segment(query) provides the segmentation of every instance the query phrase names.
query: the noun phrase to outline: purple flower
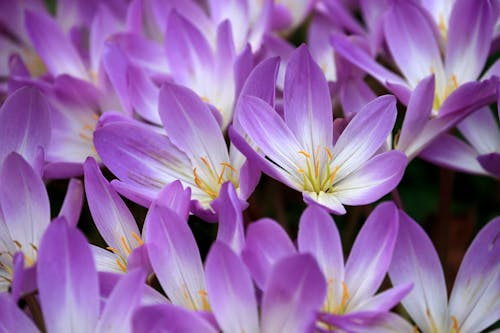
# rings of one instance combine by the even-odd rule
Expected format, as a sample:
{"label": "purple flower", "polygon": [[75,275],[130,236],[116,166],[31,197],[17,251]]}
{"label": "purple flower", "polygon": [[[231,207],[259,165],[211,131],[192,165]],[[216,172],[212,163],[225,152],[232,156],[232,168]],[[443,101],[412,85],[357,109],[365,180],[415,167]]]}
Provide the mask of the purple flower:
{"label": "purple flower", "polygon": [[310,56],[306,46],[301,46],[292,56],[287,67],[284,92],[284,120],[269,105],[259,98],[247,96],[241,98],[238,120],[244,132],[257,146],[264,156],[254,150],[234,131],[232,137],[234,143],[247,157],[269,175],[287,185],[303,193],[304,200],[308,203],[317,203],[338,214],[345,214],[343,204],[358,205],[373,202],[391,190],[399,183],[406,165],[406,158],[402,153],[395,151],[377,154],[378,149],[382,146],[393,127],[396,115],[395,101],[393,97],[387,96],[381,97],[365,106],[352,120],[335,142],[333,135],[333,121],[331,101],[328,86],[321,70]]}
{"label": "purple flower", "polygon": [[[391,54],[403,75],[404,79],[376,63],[372,58],[344,36],[335,36],[332,40],[335,50],[348,60],[363,69],[389,88],[407,105],[409,97],[409,92],[415,89],[419,82],[431,74],[435,75],[436,84],[433,102],[433,116],[440,117],[480,103],[479,107],[492,102],[494,98],[495,83],[491,82],[485,86],[475,81],[486,79],[499,74],[500,62],[495,63],[485,74],[479,76],[486,62],[492,39],[493,28],[498,11],[497,6],[491,1],[457,0],[454,4],[449,20],[449,26],[445,42],[437,32],[439,28],[429,18],[429,13],[416,2],[395,1],[390,5],[385,14],[378,18],[383,21],[385,38]],[[441,54],[441,44],[445,45],[443,60]],[[479,94],[469,94],[472,88]]]}
{"label": "purple flower", "polygon": [[500,218],[495,218],[480,231],[470,246],[463,260],[448,301],[443,271],[437,254],[429,238],[420,226],[401,210],[400,212],[400,227],[392,263],[389,269],[389,275],[393,283],[414,283],[414,288],[401,302],[418,327],[424,332],[478,332],[483,330],[500,319],[500,244],[498,240],[500,233]]}
{"label": "purple flower", "polygon": [[258,174],[250,168],[243,156],[231,144],[229,152],[220,127],[206,104],[190,89],[173,84],[164,83],[160,95],[160,114],[168,136],[162,135],[146,126],[129,121],[103,121],[103,125],[95,132],[94,141],[97,149],[106,166],[117,176],[127,189],[123,194],[142,204],[148,205],[165,185],[179,179],[184,187],[191,189],[193,204],[190,210],[206,219],[214,220],[215,216],[210,204],[219,194],[222,184],[228,181],[234,185],[240,198],[247,198],[253,190]]}
{"label": "purple flower", "polygon": [[[325,325],[348,329],[350,321],[365,320],[368,316],[371,320],[384,322],[388,311],[398,303],[411,289],[411,283],[399,283],[393,288],[376,295],[390,265],[398,229],[398,214],[395,205],[391,203],[383,203],[374,210],[363,226],[353,246],[346,264],[345,265],[339,234],[334,222],[324,209],[314,206],[308,207],[300,218],[298,240],[298,250],[302,253],[310,253],[320,266],[327,290],[319,318]],[[270,271],[277,261],[294,254],[296,250],[285,232],[272,220],[264,219],[250,225],[247,234],[247,243],[242,255],[259,287],[264,289],[269,283]],[[365,324],[362,329],[368,329],[371,324]]]}

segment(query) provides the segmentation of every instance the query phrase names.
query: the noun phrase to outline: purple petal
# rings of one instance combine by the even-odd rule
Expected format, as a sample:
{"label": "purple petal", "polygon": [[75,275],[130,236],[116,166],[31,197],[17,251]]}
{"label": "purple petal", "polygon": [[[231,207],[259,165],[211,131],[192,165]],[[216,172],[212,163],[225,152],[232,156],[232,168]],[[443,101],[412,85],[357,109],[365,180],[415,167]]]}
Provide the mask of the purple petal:
{"label": "purple petal", "polygon": [[208,333],[215,333],[219,332],[197,313],[174,305],[168,304],[162,304],[160,305],[145,306],[140,308],[134,313],[133,320],[133,332],[144,333],[178,332],[189,333],[201,332]]}
{"label": "purple petal", "polygon": [[97,129],[94,134],[94,144],[105,165],[121,180],[134,186],[142,194],[153,199],[166,184],[178,179],[189,184],[192,180],[192,171],[191,164],[183,153],[176,148],[167,137],[132,123],[119,122],[107,125]]}
{"label": "purple petal", "polygon": [[485,174],[485,172],[477,160],[478,154],[476,151],[459,139],[449,134],[445,134],[440,136],[435,140],[426,148],[420,153],[419,157],[440,166],[454,170],[476,174]]}
{"label": "purple petal", "polygon": [[490,108],[486,106],[474,112],[457,125],[458,128],[467,141],[476,149],[479,154],[486,154],[494,152],[500,152],[500,129]]}
{"label": "purple petal", "polygon": [[37,52],[44,62],[48,70],[52,75],[57,76],[63,74],[68,74],[84,80],[88,80],[88,75],[80,57],[77,51],[68,38],[53,19],[44,13],[32,11],[27,11],[25,17],[26,28],[32,42]]}
{"label": "purple petal", "polygon": [[17,305],[17,303],[12,300],[9,294],[5,293],[0,293],[0,322],[2,323],[0,327],[3,332],[9,332],[38,333],[39,331],[32,321],[28,317]]}
{"label": "purple petal", "polygon": [[445,62],[449,76],[455,75],[458,82],[464,82],[476,80],[483,69],[489,53],[495,21],[498,19],[498,10],[493,2],[485,0],[481,1],[471,0],[458,0],[454,2],[450,18],[447,39]]}
{"label": "purple petal", "polygon": [[442,72],[442,62],[438,43],[434,33],[431,20],[426,15],[425,10],[418,5],[412,2],[403,1],[401,2],[394,2],[384,17],[384,25],[385,37],[392,56],[400,69],[409,82],[411,87],[416,87],[419,81],[428,76],[434,72],[439,76]]}
{"label": "purple petal", "polygon": [[158,205],[152,205],[146,218],[147,229],[148,251],[153,268],[165,292],[173,303],[192,309],[202,310],[206,306],[204,296],[206,292],[202,262],[196,242],[187,223],[174,212],[168,208]]}
{"label": "purple petal", "polygon": [[387,82],[396,83],[403,86],[407,85],[403,79],[388,70],[373,60],[369,54],[347,37],[338,34],[331,37],[331,42],[336,52],[352,63],[365,71],[371,75],[376,79],[383,84]]}
{"label": "purple petal", "polygon": [[144,271],[136,269],[127,273],[126,275],[122,276],[110,295],[107,301],[94,332],[98,333],[113,332],[132,332],[132,317],[136,309],[139,305],[142,297],[146,275]]}
{"label": "purple petal", "polygon": [[371,213],[358,235],[355,241],[346,264],[345,276],[345,280],[350,296],[347,304],[347,308],[354,308],[374,294],[380,286],[386,274],[390,264],[398,231],[398,212],[396,206],[391,202],[386,202],[381,204]]}
{"label": "purple petal", "polygon": [[262,289],[266,286],[272,268],[276,262],[280,259],[296,253],[295,247],[286,232],[274,221],[270,219],[262,219],[249,225],[247,231],[246,245],[242,253],[242,257],[249,269],[257,285]]}
{"label": "purple petal", "polygon": [[70,179],[64,200],[58,216],[60,217],[64,216],[67,222],[72,226],[76,226],[78,222],[82,208],[83,204],[83,186],[81,181],[77,179]]}
{"label": "purple petal", "polygon": [[415,138],[420,134],[431,115],[434,100],[435,92],[434,76],[430,76],[419,83],[412,94],[409,102],[397,145],[398,150],[404,151],[408,156],[412,156],[410,148]]}
{"label": "purple petal", "polygon": [[425,332],[432,330],[433,321],[437,327],[438,331],[447,331],[447,324],[449,319],[447,311],[447,292],[442,268],[437,254],[431,241],[423,229],[404,212],[400,210],[399,215],[400,222],[399,231],[389,272],[391,282],[395,285],[406,283],[413,283],[414,287],[410,293],[402,301],[404,307],[420,329]]}
{"label": "purple petal", "polygon": [[[333,219],[326,211],[316,206],[309,206],[303,213],[300,219],[298,235],[298,248],[301,253],[309,253],[313,255],[322,271],[328,284],[329,292],[333,292],[333,295],[342,295],[342,285],[337,282],[344,281],[344,263],[342,246],[338,230]],[[333,300],[341,303],[338,297]],[[338,304],[333,304],[334,307]]]}
{"label": "purple petal", "polygon": [[92,217],[99,232],[109,246],[119,251],[125,259],[130,253],[130,250],[138,245],[135,237],[139,237],[140,233],[134,218],[123,201],[104,177],[101,172],[97,163],[94,159],[88,158],[84,165],[84,174],[85,190],[89,207]]}
{"label": "purple petal", "polygon": [[45,149],[48,146],[50,139],[49,105],[44,95],[42,95],[38,89],[31,87],[24,87],[17,90],[8,97],[3,104],[0,110],[0,149],[0,165],[10,152],[16,151],[20,154],[32,165],[34,166],[39,146]]}
{"label": "purple petal", "polygon": [[174,181],[168,185],[163,188],[157,196],[156,201],[160,204],[171,209],[175,212],[181,217],[187,220],[189,213],[189,208],[191,196],[191,190],[188,188],[184,189],[180,181]]}
{"label": "purple petal", "polygon": [[38,282],[41,306],[48,332],[93,332],[99,313],[98,279],[90,249],[84,235],[77,229],[69,226],[64,219],[58,219],[50,224],[40,244],[38,262]]}
{"label": "purple petal", "polygon": [[287,125],[305,149],[310,152],[314,151],[317,146],[330,146],[333,140],[333,114],[330,93],[324,74],[312,58],[308,50],[306,45],[302,45],[292,54],[288,63],[285,77],[284,96],[284,101],[285,121]]}
{"label": "purple petal", "polygon": [[492,154],[487,154],[478,156],[478,160],[482,167],[491,174],[498,178],[500,178],[500,153],[490,153]]}
{"label": "purple petal", "polygon": [[258,321],[257,302],[255,296],[254,288],[250,274],[243,262],[226,244],[218,241],[212,246],[206,260],[206,277],[207,289],[209,297],[210,305],[220,327],[225,332],[259,332]]}
{"label": "purple petal", "polygon": [[308,254],[298,254],[296,255],[282,259],[275,264],[272,270],[263,296],[261,312],[262,313],[261,332],[266,333],[289,332],[307,332],[311,331],[315,321],[315,312],[320,309],[324,301],[326,293],[326,283],[323,274],[312,256]]}
{"label": "purple petal", "polygon": [[93,72],[97,74],[100,69],[103,49],[106,41],[112,34],[120,30],[120,24],[106,4],[100,4],[98,7],[90,25],[89,40],[89,50],[90,66]]}
{"label": "purple petal", "polygon": [[231,182],[227,182],[223,184],[218,198],[212,202],[212,206],[215,210],[219,218],[219,225],[218,229],[217,240],[229,246],[235,253],[240,254],[245,244],[244,234],[243,215],[242,211],[245,207],[239,199],[235,190]]}
{"label": "purple petal", "polygon": [[272,57],[263,61],[256,66],[249,75],[239,95],[244,96],[248,95],[258,97],[267,103],[272,107],[274,107],[275,99],[275,88],[280,60],[278,57]]}
{"label": "purple petal", "polygon": [[191,159],[193,164],[203,167],[203,163],[199,158],[206,158],[215,170],[220,168],[219,162],[227,162],[229,158],[223,136],[219,126],[215,119],[210,112],[206,104],[191,90],[187,88],[173,84],[166,83],[161,87],[159,104],[160,116],[169,137],[175,145],[185,152]]}
{"label": "purple petal", "polygon": [[302,179],[297,176],[293,177],[293,175],[300,175],[297,171],[297,165],[301,164],[299,151],[302,149],[294,134],[287,126],[281,117],[265,102],[255,97],[249,96],[245,96],[241,98],[241,112],[239,120],[243,129],[262,151],[265,155],[280,167],[291,173],[290,176],[291,182],[298,183],[302,183]]}
{"label": "purple petal", "polygon": [[340,89],[340,98],[344,114],[349,115],[357,113],[362,107],[370,102],[376,98],[375,94],[363,80],[356,78],[357,79],[344,80]]}
{"label": "purple petal", "polygon": [[388,312],[370,311],[341,315],[327,314],[321,314],[321,320],[342,330],[342,332],[371,333],[410,333],[415,332],[414,328],[405,320],[398,315]]}
{"label": "purple petal", "polygon": [[33,260],[36,258],[37,254],[32,245],[37,246],[40,242],[42,236],[50,221],[50,211],[49,200],[45,186],[42,180],[22,157],[16,153],[11,153],[6,158],[0,171],[0,206],[2,210],[5,223],[13,240],[19,242],[25,255]]}
{"label": "purple petal", "polygon": [[341,203],[349,205],[361,205],[370,203],[376,201],[396,187],[402,179],[407,163],[406,155],[398,151],[390,151],[377,155],[366,162],[363,166],[334,185],[334,191],[332,195],[336,196]]}
{"label": "purple petal", "polygon": [[340,181],[345,177],[356,170],[371,157],[380,148],[387,138],[393,128],[396,117],[396,99],[392,96],[387,95],[378,98],[368,104],[356,114],[339,137],[333,149],[333,158],[332,162],[336,165],[340,166],[336,179]]}
{"label": "purple petal", "polygon": [[500,293],[500,242],[498,242],[500,235],[500,218],[497,217],[487,224],[478,234],[470,246],[465,255],[456,278],[455,283],[450,298],[450,315],[455,316],[460,324],[460,330],[465,332],[470,331],[481,331],[497,321],[500,310],[500,299],[498,296]]}
{"label": "purple petal", "polygon": [[14,256],[12,260],[13,265],[12,282],[10,286],[10,292],[14,301],[19,301],[20,297],[27,294],[31,293],[36,292],[37,288],[37,274],[36,265],[25,267],[24,253],[18,251]]}

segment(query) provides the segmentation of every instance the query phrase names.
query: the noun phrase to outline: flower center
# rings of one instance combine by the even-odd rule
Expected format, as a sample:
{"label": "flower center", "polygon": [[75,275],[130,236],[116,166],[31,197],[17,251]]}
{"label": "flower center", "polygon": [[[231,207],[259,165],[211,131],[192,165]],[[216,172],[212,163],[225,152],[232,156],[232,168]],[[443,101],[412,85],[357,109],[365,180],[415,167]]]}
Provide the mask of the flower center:
{"label": "flower center", "polygon": [[132,247],[130,245],[124,236],[121,236],[120,241],[121,249],[116,248],[108,246],[106,249],[114,253],[117,257],[116,262],[118,266],[122,271],[126,272],[127,263],[127,259],[130,254],[132,250],[143,245],[143,241],[137,233],[133,232],[131,234],[136,241],[136,245]]}
{"label": "flower center", "polygon": [[297,152],[304,157],[304,163],[302,166],[297,168],[297,172],[303,177],[303,187],[304,191],[320,193],[321,192],[330,193],[328,192],[333,192],[333,187],[336,176],[340,166],[331,167],[331,162],[333,158],[331,151],[327,146],[322,149],[319,144],[313,153],[309,153],[303,150]]}
{"label": "flower center", "polygon": [[204,167],[201,174],[199,173],[197,167],[193,168],[193,176],[196,186],[204,192],[209,196],[211,200],[217,198],[221,187],[223,183],[227,181],[231,181],[236,189],[238,187],[237,174],[237,170],[231,164],[227,162],[223,162],[219,163],[221,169],[217,170],[208,162],[207,158],[201,157],[202,162]]}

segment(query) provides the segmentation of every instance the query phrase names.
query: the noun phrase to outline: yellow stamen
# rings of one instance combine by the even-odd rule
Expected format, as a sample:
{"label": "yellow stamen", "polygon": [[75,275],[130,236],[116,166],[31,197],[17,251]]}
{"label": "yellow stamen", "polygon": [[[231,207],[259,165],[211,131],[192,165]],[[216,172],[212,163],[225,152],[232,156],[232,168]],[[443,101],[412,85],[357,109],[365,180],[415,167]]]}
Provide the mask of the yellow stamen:
{"label": "yellow stamen", "polygon": [[453,86],[454,90],[455,89],[458,87],[458,83],[457,78],[455,74],[452,74],[451,78],[451,82]]}
{"label": "yellow stamen", "polygon": [[339,169],[339,166],[338,165],[336,166],[335,167],[332,174],[330,176],[329,180],[332,185],[333,185],[333,183]]}
{"label": "yellow stamen", "polygon": [[303,150],[299,150],[298,153],[301,154],[307,158],[310,158],[310,154],[306,152]]}
{"label": "yellow stamen", "polygon": [[210,306],[208,300],[208,294],[205,290],[202,290],[198,291],[198,293],[201,297],[202,302],[203,310],[208,311],[210,310]]}
{"label": "yellow stamen", "polygon": [[455,316],[451,316],[452,322],[453,322],[452,331],[454,333],[460,333],[460,330],[457,318]]}
{"label": "yellow stamen", "polygon": [[130,255],[131,251],[130,246],[128,244],[124,236],[121,236],[120,240],[122,245],[128,255],[129,253]]}
{"label": "yellow stamen", "polygon": [[224,166],[230,169],[232,170],[230,171],[236,172],[237,170],[236,168],[229,163],[225,162],[221,162],[220,165]]}
{"label": "yellow stamen", "polygon": [[328,156],[329,161],[331,161],[333,159],[333,155],[331,151],[328,147],[325,147],[325,150]]}
{"label": "yellow stamen", "polygon": [[300,174],[304,174],[305,172],[302,168],[298,168],[297,170]]}
{"label": "yellow stamen", "polygon": [[13,240],[14,243],[18,248],[20,250],[22,249],[22,245],[19,241],[15,240]]}
{"label": "yellow stamen", "polygon": [[144,244],[142,239],[141,238],[137,233],[133,232],[131,233],[133,238],[137,241],[138,245],[140,246]]}
{"label": "yellow stamen", "polygon": [[222,169],[218,177],[217,182],[218,184],[222,184],[222,182],[224,174],[226,167],[225,165],[222,165]]}
{"label": "yellow stamen", "polygon": [[87,141],[92,141],[92,138],[89,136],[85,134],[81,133],[79,133],[79,137]]}
{"label": "yellow stamen", "polygon": [[315,152],[314,162],[315,166],[315,176],[318,177],[319,175],[319,162],[320,164],[319,156],[320,146],[318,145]]}
{"label": "yellow stamen", "polygon": [[207,103],[211,103],[210,102],[209,98],[205,97],[206,96],[201,96],[200,98],[203,102]]}
{"label": "yellow stamen", "polygon": [[414,325],[413,328],[413,332],[415,333],[419,333],[419,331],[416,325]]}
{"label": "yellow stamen", "polygon": [[119,256],[121,255],[121,254],[118,249],[117,249],[113,247],[108,246],[107,248],[106,246],[106,249]]}
{"label": "yellow stamen", "polygon": [[341,303],[342,309],[344,309],[350,296],[349,293],[347,284],[344,282],[342,282],[343,294]]}
{"label": "yellow stamen", "polygon": [[121,260],[120,259],[116,259],[116,262],[120,269],[125,272],[127,271],[125,266]]}

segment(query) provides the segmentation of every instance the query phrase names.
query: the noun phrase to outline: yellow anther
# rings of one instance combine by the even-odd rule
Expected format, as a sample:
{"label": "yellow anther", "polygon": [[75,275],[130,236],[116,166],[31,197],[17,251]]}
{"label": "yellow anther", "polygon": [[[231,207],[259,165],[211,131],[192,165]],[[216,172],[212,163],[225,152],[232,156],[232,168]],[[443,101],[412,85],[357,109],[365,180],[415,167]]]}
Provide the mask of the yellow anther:
{"label": "yellow anther", "polygon": [[106,249],[119,256],[121,255],[118,249],[117,249],[113,247],[108,246],[107,248],[106,246]]}
{"label": "yellow anther", "polygon": [[124,272],[128,271],[126,270],[126,266],[123,263],[121,259],[116,259],[116,262],[120,269]]}
{"label": "yellow anther", "polygon": [[34,264],[34,260],[30,257],[25,254],[24,253],[24,258],[25,262],[28,266],[32,266]]}
{"label": "yellow anther", "polygon": [[206,96],[201,96],[200,98],[203,102],[207,103],[211,103],[210,102],[209,98],[205,97]]}
{"label": "yellow anther", "polygon": [[460,333],[460,330],[457,318],[455,316],[451,316],[452,322],[452,333]]}
{"label": "yellow anther", "polygon": [[212,172],[212,168],[208,161],[205,157],[202,157],[200,158],[203,163],[207,168],[210,172]]}
{"label": "yellow anther", "polygon": [[129,253],[130,255],[131,251],[130,246],[128,244],[124,236],[121,236],[120,240],[121,242],[121,244],[128,255]]}
{"label": "yellow anther", "polygon": [[231,171],[235,172],[238,170],[229,163],[225,162],[221,162],[220,165],[224,166],[230,169],[231,169]]}
{"label": "yellow anther", "polygon": [[210,310],[210,306],[208,300],[208,293],[204,290],[199,290],[198,293],[201,297],[202,302],[203,310],[208,311]]}
{"label": "yellow anther", "polygon": [[334,169],[330,176],[329,180],[332,185],[334,181],[336,176],[339,169],[339,168],[338,164]]}
{"label": "yellow anther", "polygon": [[414,325],[413,328],[413,332],[415,333],[419,333],[419,331],[416,325]]}
{"label": "yellow anther", "polygon": [[91,116],[93,119],[98,120],[99,120],[99,115],[95,113],[92,113]]}
{"label": "yellow anther", "polygon": [[348,300],[350,296],[349,294],[348,287],[346,283],[342,281],[343,294],[341,304],[343,309],[347,303]]}
{"label": "yellow anther", "polygon": [[89,124],[85,124],[82,128],[82,129],[90,131],[94,131],[95,128],[96,127]]}
{"label": "yellow anther", "polygon": [[325,150],[328,156],[329,161],[331,161],[333,159],[333,155],[331,151],[328,147],[325,147]]}
{"label": "yellow anther", "polygon": [[304,174],[305,172],[302,168],[298,168],[297,170],[300,174]]}
{"label": "yellow anther", "polygon": [[87,141],[92,141],[92,138],[89,136],[85,134],[81,133],[79,133],[79,137]]}
{"label": "yellow anther", "polygon": [[226,167],[225,165],[222,165],[222,169],[218,177],[217,182],[218,184],[222,184],[222,182],[224,174]]}
{"label": "yellow anther", "polygon": [[306,152],[303,150],[299,150],[298,153],[301,154],[307,158],[310,158],[310,154]]}
{"label": "yellow anther", "polygon": [[137,233],[133,232],[132,233],[131,232],[132,236],[137,242],[139,246],[143,245],[143,241],[139,235]]}
{"label": "yellow anther", "polygon": [[451,82],[453,86],[454,90],[455,89],[458,87],[458,83],[457,78],[455,74],[452,74],[451,78]]}

